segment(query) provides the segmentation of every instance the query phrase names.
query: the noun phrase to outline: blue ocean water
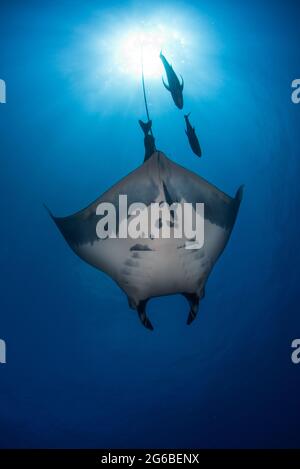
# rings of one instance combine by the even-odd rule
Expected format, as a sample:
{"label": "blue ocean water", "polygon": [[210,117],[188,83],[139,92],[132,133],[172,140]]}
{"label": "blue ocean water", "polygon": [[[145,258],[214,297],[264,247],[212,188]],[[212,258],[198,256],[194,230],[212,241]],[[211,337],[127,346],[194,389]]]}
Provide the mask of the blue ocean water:
{"label": "blue ocean water", "polygon": [[[181,296],[154,299],[149,304],[149,315],[155,327],[153,334],[142,327],[135,313],[128,308],[126,297],[111,279],[84,263],[72,253],[44,209],[45,201],[57,215],[67,215],[85,206],[143,161],[143,138],[136,119],[144,117],[140,83],[131,102],[123,94],[117,107],[118,89],[104,97],[93,107],[87,105],[66,58],[74,53],[76,31],[110,9],[130,15],[133,10],[142,18],[155,13],[156,2],[81,2],[64,0],[57,5],[50,2],[1,2],[0,31],[0,77],[7,82],[7,104],[0,106],[1,199],[0,257],[1,261],[0,336],[7,344],[7,364],[0,367],[0,447],[37,447],[208,447],[299,447],[299,403],[300,367],[291,363],[291,341],[300,336],[299,289],[299,139],[300,106],[291,103],[291,83],[299,73],[298,21],[299,7],[293,2],[239,2],[235,1],[169,2],[164,5],[169,10],[196,12],[213,33],[219,47],[208,57],[223,77],[207,93],[202,89],[187,101],[203,146],[203,157],[200,161],[189,150],[183,128],[183,120],[161,87],[150,95],[157,146],[175,161],[196,172],[232,196],[242,182],[246,190],[237,222],[228,245],[210,277],[198,317],[189,328],[185,325],[189,308]],[[182,67],[187,89],[194,77],[185,75]]]}

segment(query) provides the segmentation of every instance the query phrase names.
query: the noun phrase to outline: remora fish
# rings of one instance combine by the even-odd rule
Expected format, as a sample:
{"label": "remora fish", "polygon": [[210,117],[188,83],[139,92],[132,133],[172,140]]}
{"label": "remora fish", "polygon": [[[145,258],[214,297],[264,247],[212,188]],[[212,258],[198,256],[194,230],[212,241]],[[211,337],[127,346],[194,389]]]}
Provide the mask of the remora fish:
{"label": "remora fish", "polygon": [[173,100],[175,104],[179,109],[183,109],[183,97],[182,90],[183,92],[184,82],[181,76],[182,81],[181,85],[179,80],[171,65],[168,62],[161,51],[160,53],[160,58],[162,62],[167,76],[168,82],[167,85],[162,77],[162,80],[164,85],[167,90],[171,93]]}
{"label": "remora fish", "polygon": [[185,131],[189,141],[190,146],[192,150],[197,156],[201,157],[202,153],[199,141],[195,131],[195,127],[194,127],[190,124],[189,117],[190,113],[186,115],[184,115],[184,116],[187,128]]}

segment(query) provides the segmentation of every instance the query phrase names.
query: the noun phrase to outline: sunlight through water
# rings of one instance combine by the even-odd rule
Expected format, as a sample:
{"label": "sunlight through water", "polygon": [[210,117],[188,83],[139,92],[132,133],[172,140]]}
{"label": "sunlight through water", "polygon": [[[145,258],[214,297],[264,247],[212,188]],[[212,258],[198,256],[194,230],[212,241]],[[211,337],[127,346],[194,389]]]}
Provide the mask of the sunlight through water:
{"label": "sunlight through water", "polygon": [[221,75],[216,62],[218,47],[217,42],[212,32],[212,25],[191,10],[172,7],[172,9],[164,8],[153,12],[149,15],[144,15],[139,11],[119,11],[115,14],[109,13],[94,16],[89,23],[80,26],[74,33],[71,45],[64,51],[61,63],[65,72],[71,79],[77,93],[79,92],[89,106],[102,112],[109,112],[117,106],[125,110],[124,104],[129,107],[137,104],[140,94],[139,84],[141,79],[142,57],[145,77],[148,87],[154,94],[163,91],[161,79],[165,73],[159,55],[161,50],[178,75],[188,77],[185,95],[193,97],[207,95],[216,90],[221,82]]}

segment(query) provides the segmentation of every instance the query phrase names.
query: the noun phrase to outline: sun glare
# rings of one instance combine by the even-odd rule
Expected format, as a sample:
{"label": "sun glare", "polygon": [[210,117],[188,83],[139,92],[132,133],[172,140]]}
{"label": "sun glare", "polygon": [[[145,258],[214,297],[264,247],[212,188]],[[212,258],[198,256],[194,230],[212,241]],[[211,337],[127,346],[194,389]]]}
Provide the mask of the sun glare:
{"label": "sun glare", "polygon": [[[134,9],[130,12],[126,7],[95,14],[90,22],[81,26],[76,30],[72,44],[61,57],[62,69],[68,74],[77,93],[81,95],[89,108],[98,110],[102,113],[109,113],[117,107],[119,112],[128,112],[128,108],[140,110],[139,106],[143,105],[141,85],[142,57],[150,108],[156,95],[155,102],[169,98],[162,85],[161,77],[166,75],[159,55],[161,50],[178,75],[182,75],[185,81],[185,97],[207,96],[210,92],[214,94],[222,80],[217,60],[218,46],[212,33],[210,24],[191,9],[168,6],[156,9],[151,8],[151,13]],[[165,112],[166,107],[157,105],[156,112]]]}
{"label": "sun glare", "polygon": [[161,62],[159,58],[160,51],[166,52],[168,49],[168,58],[171,59],[175,55],[180,56],[182,62],[184,57],[185,39],[183,34],[161,24],[150,24],[152,25],[138,29],[130,30],[116,39],[114,60],[119,72],[134,77],[140,78],[141,73],[142,61],[143,61],[144,74],[149,78],[160,78],[163,70]]}

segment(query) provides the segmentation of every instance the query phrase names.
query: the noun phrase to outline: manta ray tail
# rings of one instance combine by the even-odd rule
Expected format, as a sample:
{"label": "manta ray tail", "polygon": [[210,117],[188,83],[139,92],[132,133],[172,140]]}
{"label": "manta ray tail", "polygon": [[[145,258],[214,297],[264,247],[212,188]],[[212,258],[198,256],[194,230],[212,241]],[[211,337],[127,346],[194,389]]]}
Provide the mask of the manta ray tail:
{"label": "manta ray tail", "polygon": [[152,331],[153,329],[153,327],[149,319],[146,314],[146,308],[147,300],[142,300],[144,301],[140,301],[139,306],[138,304],[137,310],[139,317],[143,325],[148,329]]}
{"label": "manta ray tail", "polygon": [[190,309],[187,321],[187,325],[189,325],[193,322],[196,317],[198,312],[200,299],[198,295],[197,294],[189,293],[183,293],[183,296],[188,300],[190,307]]}

